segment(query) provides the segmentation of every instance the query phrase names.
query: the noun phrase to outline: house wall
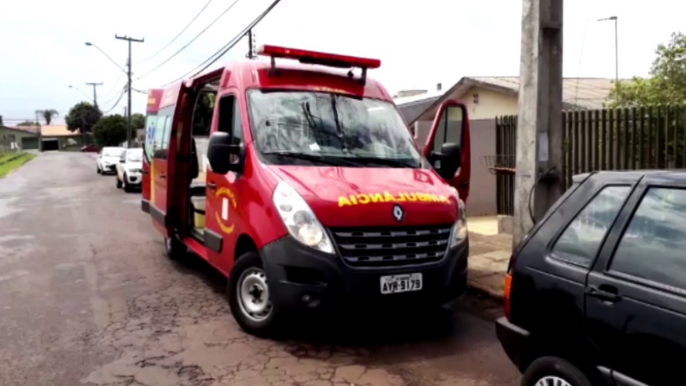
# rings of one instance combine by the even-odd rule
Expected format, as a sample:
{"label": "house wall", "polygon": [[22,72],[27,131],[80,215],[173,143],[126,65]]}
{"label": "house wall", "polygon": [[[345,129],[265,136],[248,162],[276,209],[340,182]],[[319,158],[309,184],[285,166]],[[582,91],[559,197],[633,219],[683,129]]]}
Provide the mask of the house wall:
{"label": "house wall", "polygon": [[518,114],[518,100],[517,95],[499,92],[479,87],[473,87],[457,98],[466,104],[470,120],[492,119],[497,116],[508,115],[514,115]]}
{"label": "house wall", "polygon": [[[470,119],[471,159],[472,169],[470,181],[470,195],[467,204],[467,213],[471,216],[493,215],[497,214],[496,193],[496,180],[495,176],[491,174],[485,164],[483,157],[496,155],[496,138],[495,119]],[[417,135],[416,140],[422,150],[433,123],[432,121],[418,121],[414,124]]]}
{"label": "house wall", "polygon": [[[21,132],[23,131],[11,130],[0,126],[0,147],[7,150],[18,150],[15,148],[25,148],[23,144],[23,138],[37,138],[36,134]],[[26,147],[28,148],[36,148],[30,145]],[[32,142],[28,139],[27,144],[29,144]]]}
{"label": "house wall", "polygon": [[483,156],[495,156],[496,148],[496,130],[495,119],[486,119],[470,120],[471,158],[470,192],[466,207],[467,215],[472,216],[494,215],[497,214],[496,176],[492,175],[487,168]]}

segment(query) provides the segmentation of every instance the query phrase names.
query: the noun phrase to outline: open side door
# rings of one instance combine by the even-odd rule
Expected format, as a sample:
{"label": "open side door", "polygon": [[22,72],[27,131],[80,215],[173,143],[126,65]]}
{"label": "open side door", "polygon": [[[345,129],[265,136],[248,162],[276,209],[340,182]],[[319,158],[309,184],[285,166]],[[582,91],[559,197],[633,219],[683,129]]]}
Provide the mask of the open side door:
{"label": "open side door", "polygon": [[452,186],[458,190],[460,198],[466,203],[469,193],[471,170],[471,153],[469,123],[467,110],[464,104],[454,100],[447,100],[440,105],[436,115],[424,149],[424,155],[440,175]]}

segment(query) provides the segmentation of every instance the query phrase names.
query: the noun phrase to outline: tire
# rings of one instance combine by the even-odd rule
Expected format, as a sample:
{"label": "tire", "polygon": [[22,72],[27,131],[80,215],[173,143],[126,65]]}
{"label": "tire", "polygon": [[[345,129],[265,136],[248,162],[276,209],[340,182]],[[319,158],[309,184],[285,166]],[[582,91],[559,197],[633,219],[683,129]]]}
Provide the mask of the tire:
{"label": "tire", "polygon": [[102,173],[100,168],[96,166],[97,174],[99,175],[103,174]]}
{"label": "tire", "polygon": [[124,175],[123,182],[123,187],[125,192],[127,193],[131,192],[131,190],[130,186],[126,181],[128,176]]}
{"label": "tire", "polygon": [[177,261],[181,261],[186,256],[187,250],[186,246],[179,240],[175,237],[171,236],[173,237],[164,239],[165,251],[166,255],[170,260]]}
{"label": "tire", "polygon": [[[525,371],[521,381],[521,386],[567,386],[563,383],[554,383],[555,378],[560,379],[565,382],[570,386],[592,386],[592,384],[583,372],[567,360],[557,357],[543,357],[534,361]],[[547,377],[548,383],[545,382]]]}
{"label": "tire", "polygon": [[116,177],[116,187],[117,189],[121,189],[122,187],[122,183],[119,179],[118,174]]}
{"label": "tire", "polygon": [[[253,335],[264,337],[269,336],[277,331],[280,319],[278,311],[270,301],[266,274],[263,269],[263,264],[257,252],[248,252],[237,259],[230,273],[227,288],[227,296],[233,317],[243,330]],[[242,299],[258,297],[263,300],[252,304],[253,311],[262,309],[262,311],[252,312],[245,306],[246,302]],[[253,295],[243,289],[254,289],[257,293]]]}

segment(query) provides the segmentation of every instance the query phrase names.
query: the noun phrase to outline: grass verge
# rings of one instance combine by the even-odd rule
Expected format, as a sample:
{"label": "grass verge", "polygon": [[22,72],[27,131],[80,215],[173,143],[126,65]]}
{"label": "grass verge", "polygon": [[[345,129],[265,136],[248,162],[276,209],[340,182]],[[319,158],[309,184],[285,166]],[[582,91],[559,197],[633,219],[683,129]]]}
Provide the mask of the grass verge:
{"label": "grass verge", "polygon": [[0,158],[0,178],[2,178],[14,170],[17,169],[32,159],[35,158],[35,154],[23,153],[16,158],[15,158],[10,161],[2,163],[4,161]]}

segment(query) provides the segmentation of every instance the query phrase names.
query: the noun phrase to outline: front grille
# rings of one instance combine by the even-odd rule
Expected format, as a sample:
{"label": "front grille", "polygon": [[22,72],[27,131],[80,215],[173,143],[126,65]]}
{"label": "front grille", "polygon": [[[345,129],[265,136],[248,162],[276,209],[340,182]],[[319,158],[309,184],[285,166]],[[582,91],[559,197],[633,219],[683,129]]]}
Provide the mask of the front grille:
{"label": "front grille", "polygon": [[352,266],[369,267],[396,266],[434,262],[442,259],[447,249],[451,228],[450,224],[440,226],[400,227],[340,228],[330,228],[335,243],[344,261]]}

